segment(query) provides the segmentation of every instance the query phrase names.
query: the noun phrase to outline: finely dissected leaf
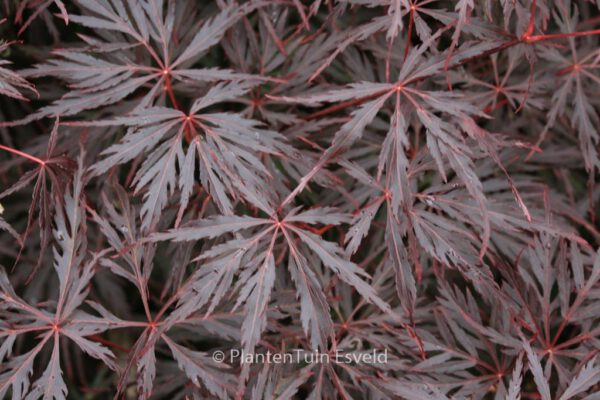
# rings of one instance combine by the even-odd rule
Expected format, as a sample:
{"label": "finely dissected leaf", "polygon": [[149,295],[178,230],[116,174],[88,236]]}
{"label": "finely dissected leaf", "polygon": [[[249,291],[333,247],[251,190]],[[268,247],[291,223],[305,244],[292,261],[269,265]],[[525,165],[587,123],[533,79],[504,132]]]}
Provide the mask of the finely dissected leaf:
{"label": "finely dissected leaf", "polygon": [[540,361],[538,357],[533,351],[531,347],[527,341],[523,339],[523,347],[525,350],[529,364],[530,371],[533,373],[534,380],[542,399],[545,400],[550,400],[551,398],[548,382],[544,374]]}
{"label": "finely dissected leaf", "polygon": [[315,235],[302,229],[292,228],[293,232],[297,234],[302,241],[313,251],[317,254],[325,266],[332,269],[342,280],[356,289],[360,295],[368,301],[373,303],[386,312],[390,311],[389,305],[379,297],[373,289],[363,278],[368,278],[368,274],[363,271],[355,264],[343,258],[343,250],[332,243],[324,241]]}
{"label": "finely dissected leaf", "polygon": [[515,367],[512,373],[512,377],[508,388],[508,392],[506,398],[508,400],[520,400],[521,396],[520,397],[521,392],[522,380],[522,366],[523,368],[522,359],[522,354],[520,354],[516,362]]}
{"label": "finely dissected leaf", "polygon": [[30,376],[33,370],[33,364],[34,360],[41,350],[44,344],[50,339],[51,335],[48,335],[38,343],[33,349],[26,353],[13,358],[10,362],[3,364],[4,369],[0,376],[0,395],[4,397],[8,390],[12,388],[12,400],[25,398],[25,395],[29,392],[30,384]]}
{"label": "finely dissected leaf", "polygon": [[416,300],[416,285],[412,270],[410,266],[408,254],[401,234],[399,225],[394,220],[393,216],[389,214],[388,229],[386,233],[386,240],[389,256],[393,265],[394,272],[398,294],[403,304],[409,312],[409,314],[413,312],[414,304]]}
{"label": "finely dissected leaf", "polygon": [[227,368],[223,365],[215,363],[207,354],[190,350],[173,342],[165,336],[163,336],[180,368],[184,371],[188,378],[196,385],[204,384],[210,393],[219,398],[227,398],[227,387],[232,385],[231,377],[221,369]]}
{"label": "finely dissected leaf", "polygon": [[62,308],[67,304],[72,288],[78,292],[76,285],[78,280],[83,279],[83,287],[89,282],[91,272],[90,269],[92,265],[89,266],[87,272],[84,270],[84,277],[79,277],[77,269],[84,259],[86,242],[82,237],[81,230],[86,231],[82,225],[83,211],[79,203],[83,185],[81,173],[83,172],[80,167],[74,181],[72,193],[68,192],[65,193],[64,201],[65,207],[64,211],[59,208],[56,211],[54,236],[59,248],[54,248],[54,268],[58,276],[59,282],[59,291],[58,308],[57,313],[62,316],[69,314],[77,303],[68,308],[66,314],[60,314],[66,311]]}
{"label": "finely dissected leaf", "polygon": [[352,227],[349,233],[346,237],[347,246],[346,249],[348,253],[353,254],[357,251],[360,244],[364,237],[366,236],[377,211],[381,205],[378,201],[365,208],[360,210],[353,218],[351,222]]}
{"label": "finely dissected leaf", "polygon": [[394,110],[394,113],[390,122],[390,128],[385,140],[384,140],[380,154],[377,173],[379,178],[381,177],[385,166],[386,170],[386,175],[390,181],[393,197],[393,209],[396,210],[402,204],[408,208],[410,205],[410,190],[409,181],[407,173],[408,165],[408,160],[406,156],[405,150],[409,148],[409,144],[407,134],[407,124],[401,107],[399,95],[397,93]]}
{"label": "finely dissected leaf", "polygon": [[142,220],[142,229],[148,229],[156,223],[158,216],[167,203],[169,195],[173,193],[177,184],[177,179],[175,165],[175,160],[181,160],[183,157],[183,151],[181,147],[181,141],[183,129],[180,129],[172,140],[166,141],[151,154],[148,159],[141,167],[134,181],[136,193],[149,183],[148,190],[143,195],[144,203],[140,212]]}
{"label": "finely dissected leaf", "polygon": [[[0,95],[8,96],[20,100],[27,100],[21,92],[27,90],[37,95],[37,91],[33,86],[17,73],[1,66],[5,65],[9,65],[11,61],[0,59]],[[0,53],[7,51],[10,45],[14,43],[0,39]],[[5,21],[3,18],[0,22],[0,27]]]}
{"label": "finely dissected leaf", "polygon": [[246,216],[218,216],[216,217],[191,223],[190,225],[178,228],[165,233],[156,233],[150,236],[150,240],[156,241],[163,240],[188,241],[206,238],[213,238],[228,233],[232,233],[241,230],[267,224],[268,220],[258,218],[254,218]]}
{"label": "finely dissected leaf", "polygon": [[570,383],[565,392],[561,395],[560,400],[570,399],[579,394],[586,391],[600,381],[600,369],[596,365],[596,358],[594,358],[586,363],[583,367]]}
{"label": "finely dissected leaf", "polygon": [[173,66],[184,63],[199,56],[208,48],[216,44],[225,33],[225,31],[233,25],[238,19],[251,10],[252,6],[245,5],[241,7],[231,6],[223,10],[216,16],[204,24],[202,28],[198,31],[182,53],[173,61]]}
{"label": "finely dissected leaf", "polygon": [[106,172],[110,168],[118,164],[130,161],[143,152],[154,147],[170,130],[178,124],[178,119],[184,117],[184,114],[176,110],[165,108],[144,110],[135,113],[130,117],[118,119],[113,123],[118,124],[127,124],[131,123],[135,124],[136,128],[131,130],[124,138],[123,142],[112,146],[102,153],[107,157],[93,166],[92,173],[99,174]]}
{"label": "finely dissected leaf", "polygon": [[255,385],[252,390],[252,400],[271,398],[291,399],[295,396],[300,386],[307,381],[311,374],[310,372],[311,366],[307,367],[300,371],[297,375],[293,375],[289,377],[281,377],[281,371],[278,367],[273,368],[267,364],[263,368]]}
{"label": "finely dissected leaf", "polygon": [[59,351],[59,336],[55,333],[52,354],[49,363],[41,377],[35,382],[31,391],[26,398],[28,400],[32,400],[40,398],[45,400],[65,398],[68,392],[67,388],[62,376],[62,371],[60,366]]}
{"label": "finely dissected leaf", "polygon": [[[258,123],[236,114],[224,113],[198,113],[201,109],[247,91],[249,86],[234,83],[229,85],[215,87],[192,105],[190,117],[175,109],[155,108],[136,112],[131,116],[92,123],[97,126],[125,124],[132,126],[120,144],[113,145],[103,153],[109,156],[92,167],[92,173],[100,174],[116,164],[125,163],[146,153],[147,159],[138,169],[133,182],[136,192],[144,190],[144,205],[141,211],[144,230],[156,224],[157,218],[177,186],[178,172],[191,165],[195,170],[195,150],[197,154],[201,183],[206,186],[224,213],[231,214],[232,205],[230,197],[242,196],[252,204],[269,213],[273,211],[272,202],[258,194],[265,189],[268,173],[261,160],[251,153],[255,151],[280,155],[289,152],[289,148],[283,143],[279,134],[259,128]],[[184,136],[191,144],[185,154],[183,148]],[[198,135],[197,129],[202,130],[203,136]],[[179,182],[186,176],[180,174]],[[188,140],[190,135],[194,136],[194,140]],[[182,204],[187,202],[183,197]]]}
{"label": "finely dissected leaf", "polygon": [[19,234],[14,230],[12,226],[8,224],[5,220],[0,217],[0,229],[5,231],[9,233],[19,244],[22,244],[22,242]]}
{"label": "finely dissected leaf", "polygon": [[242,344],[247,352],[252,352],[259,340],[262,332],[265,329],[267,316],[266,311],[270,297],[275,278],[275,263],[271,248],[266,253],[264,260],[255,273],[247,281],[242,289],[239,297],[237,303],[245,302],[247,314],[242,325]]}
{"label": "finely dissected leaf", "polygon": [[[191,41],[178,48],[177,54],[169,54],[170,39],[174,29],[175,8],[172,4],[167,15],[163,14],[162,6],[153,0],[137,2],[118,0],[112,4],[86,0],[79,4],[93,15],[70,15],[70,21],[105,33],[101,40],[84,36],[90,47],[81,51],[60,50],[55,53],[58,57],[27,71],[25,76],[34,77],[54,76],[69,81],[73,90],[51,105],[42,108],[35,114],[36,118],[55,115],[75,115],[79,112],[118,103],[150,83],[151,87],[139,109],[145,108],[154,97],[158,96],[164,84],[171,85],[171,76],[176,79],[191,79],[205,81],[240,79],[249,79],[250,75],[233,73],[227,70],[211,69],[179,69],[178,67],[187,66],[210,47],[214,46],[231,26],[245,14],[252,10],[252,5],[226,8],[204,24]],[[33,88],[25,81],[12,73],[8,82],[16,86]],[[115,38],[115,31],[125,36],[125,42],[116,46],[109,40]],[[127,55],[113,58],[111,53],[120,50]],[[145,54],[141,61],[136,53],[141,48]],[[12,96],[21,96],[13,88]],[[100,54],[93,54],[96,49],[100,49]]]}
{"label": "finely dissected leaf", "polygon": [[139,359],[136,364],[138,373],[137,378],[138,393],[144,397],[148,397],[151,395],[154,383],[156,372],[156,359],[154,346],[150,347]]}
{"label": "finely dissected leaf", "polygon": [[298,291],[301,302],[301,316],[302,326],[305,332],[310,335],[311,341],[311,346],[313,349],[326,348],[327,340],[334,336],[333,323],[329,311],[329,306],[326,299],[321,290],[320,285],[314,273],[309,267],[306,258],[300,253],[298,248],[292,242],[288,242],[290,249],[291,257],[289,257],[288,268]]}
{"label": "finely dissected leaf", "polygon": [[[27,100],[27,98],[22,95],[21,90],[26,89],[36,94],[36,92],[33,86],[18,74],[6,68],[0,67],[0,94],[22,100]],[[7,46],[0,42],[0,51]],[[0,61],[0,66],[7,63],[3,61]]]}

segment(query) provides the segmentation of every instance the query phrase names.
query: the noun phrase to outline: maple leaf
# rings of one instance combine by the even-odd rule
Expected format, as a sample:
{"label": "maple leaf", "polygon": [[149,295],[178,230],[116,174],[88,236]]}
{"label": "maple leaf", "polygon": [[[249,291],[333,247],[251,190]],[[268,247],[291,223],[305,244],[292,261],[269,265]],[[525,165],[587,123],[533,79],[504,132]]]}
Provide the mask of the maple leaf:
{"label": "maple leaf", "polygon": [[[201,112],[205,108],[247,91],[251,85],[243,83],[218,84],[210,89],[207,94],[194,102],[188,115],[176,109],[154,107],[140,111],[129,117],[123,117],[110,121],[90,123],[94,125],[127,125],[131,126],[121,143],[113,145],[103,152],[106,157],[92,167],[91,172],[96,175],[104,173],[111,167],[131,160],[147,152],[147,160],[141,165],[134,178],[136,193],[148,185],[141,213],[143,223],[142,227],[147,230],[156,224],[158,216],[177,186],[182,190],[181,210],[185,209],[194,184],[194,174],[196,161],[200,168],[200,181],[207,189],[220,209],[227,214],[232,213],[233,207],[230,197],[237,198],[241,194],[245,200],[269,214],[274,212],[273,200],[259,196],[266,186],[269,173],[259,158],[251,152],[258,152],[283,157],[292,150],[278,133],[260,128],[257,121],[247,119],[238,114]],[[187,136],[189,143],[186,155],[183,149],[183,142]],[[186,172],[177,177],[176,166]]]}
{"label": "maple leaf", "polygon": [[[557,120],[566,109],[570,110],[568,113],[571,127],[576,130],[579,137],[581,149],[588,171],[600,167],[600,161],[598,157],[597,144],[600,139],[600,135],[597,129],[599,118],[598,114],[592,103],[589,91],[591,86],[597,86],[600,82],[598,78],[592,71],[598,67],[598,51],[593,48],[575,49],[575,38],[569,38],[569,54],[564,54],[554,49],[548,49],[540,54],[544,59],[557,65],[559,70],[549,86],[552,90],[551,100],[552,104],[547,114],[548,118],[537,145],[543,141],[549,130],[555,125]],[[571,7],[565,7],[562,14],[556,14],[557,22],[565,32],[571,32],[578,18],[577,12],[571,12]]]}
{"label": "maple leaf", "polygon": [[[105,331],[112,324],[118,324],[118,319],[113,317],[95,320],[93,316],[78,310],[87,296],[89,282],[93,274],[93,268],[102,254],[98,254],[79,269],[85,256],[85,243],[80,232],[84,230],[80,200],[83,185],[82,174],[82,157],[80,157],[78,172],[74,178],[72,191],[65,191],[64,197],[65,211],[60,208],[56,209],[54,237],[60,247],[54,250],[54,268],[59,281],[58,297],[54,311],[39,311],[17,295],[12,288],[4,270],[0,268],[0,297],[3,310],[15,310],[24,316],[23,321],[33,320],[33,323],[11,326],[9,335],[4,340],[2,354],[10,354],[16,335],[23,334],[31,331],[39,333],[41,338],[35,347],[26,354],[19,356],[8,362],[7,369],[0,378],[0,394],[4,395],[11,386],[14,399],[21,394],[28,393],[26,399],[36,399],[42,397],[46,399],[57,399],[66,397],[67,388],[64,382],[60,365],[60,336],[69,337],[86,353],[105,362],[109,367],[116,369],[111,351],[96,343],[90,341],[84,337]],[[31,389],[29,379],[34,361],[46,343],[53,342],[52,354],[44,372]],[[82,325],[81,319],[88,320]]]}
{"label": "maple leaf", "polygon": [[[80,1],[81,8],[88,12],[83,15],[70,15],[70,20],[75,23],[102,32],[104,40],[81,35],[88,47],[82,50],[60,49],[55,51],[57,58],[23,72],[25,77],[36,77],[53,76],[67,81],[73,90],[50,105],[42,108],[28,119],[57,115],[68,116],[77,114],[82,111],[110,105],[123,100],[147,84],[152,86],[136,106],[135,111],[151,106],[156,98],[162,94],[168,94],[173,101],[173,83],[188,81],[202,81],[235,80],[253,78],[248,75],[235,73],[230,70],[213,68],[197,69],[185,68],[218,42],[232,25],[256,6],[249,4],[239,7],[229,6],[206,22],[190,40],[182,38],[182,43],[177,50],[170,49],[171,39],[176,32],[175,28],[181,18],[175,3],[170,3],[165,11],[162,3],[148,0],[137,2],[117,1],[110,5],[89,0]],[[139,61],[139,49],[143,49],[144,58]],[[110,39],[118,41],[116,46]]]}
{"label": "maple leaf", "polygon": [[[327,303],[320,295],[320,284],[306,262],[302,253],[309,249],[343,281],[354,287],[365,300],[376,305],[386,312],[391,312],[389,305],[379,298],[373,289],[366,281],[368,275],[352,262],[344,259],[342,249],[332,243],[323,240],[298,224],[332,223],[337,224],[345,220],[345,216],[328,214],[316,209],[303,212],[294,210],[281,220],[233,216],[224,216],[203,220],[163,233],[155,233],[148,238],[153,241],[162,240],[185,241],[205,239],[259,227],[263,227],[247,238],[236,238],[217,246],[201,255],[202,259],[215,259],[210,262],[205,262],[204,266],[192,276],[179,296],[179,309],[173,312],[171,324],[210,302],[208,313],[212,311],[232,284],[234,275],[240,273],[239,293],[235,308],[245,302],[247,315],[242,326],[243,333],[242,340],[245,351],[251,352],[258,342],[266,320],[266,309],[270,298],[275,274],[274,253],[277,239],[283,238],[290,254],[290,271],[298,287],[309,289],[308,293],[301,292],[303,325],[308,334],[309,327],[312,334],[329,334],[331,321],[325,318]],[[327,336],[312,337],[313,343],[322,346],[327,342]],[[249,265],[242,267],[241,261],[249,255],[253,255]],[[295,236],[302,244],[296,244]]]}
{"label": "maple leaf", "polygon": [[[70,174],[74,168],[74,161],[67,156],[53,156],[58,133],[59,119],[57,118],[49,137],[45,157],[41,159],[22,152],[16,152],[21,156],[37,163],[36,167],[22,175],[18,181],[0,193],[0,200],[24,188],[35,179],[35,183],[32,194],[32,200],[28,212],[27,223],[24,232],[20,235],[21,251],[26,240],[30,233],[37,209],[40,232],[40,256],[30,275],[30,279],[35,275],[42,262],[43,255],[50,241],[51,225],[51,217],[53,209],[54,200],[64,196],[63,188],[70,180]],[[0,148],[14,152],[5,146],[0,145]],[[47,189],[49,181],[51,188],[49,193]]]}
{"label": "maple leaf", "polygon": [[[60,15],[66,25],[69,25],[69,16],[64,3],[60,0],[52,0],[40,4],[34,0],[25,0],[20,2],[16,11],[15,21],[22,24],[18,34],[21,35],[39,15],[48,10],[46,9],[52,4],[56,5],[60,12]],[[24,11],[29,8],[34,9],[34,12],[23,23],[22,20]]]}
{"label": "maple leaf", "polygon": [[[23,90],[27,90],[39,96],[38,92],[36,91],[35,87],[17,73],[1,66],[5,65],[9,65],[11,61],[5,60],[0,60],[0,94],[6,96],[25,101],[29,100],[20,92]],[[4,53],[15,42],[0,40],[0,53]],[[6,22],[6,19],[0,19],[0,25]]]}

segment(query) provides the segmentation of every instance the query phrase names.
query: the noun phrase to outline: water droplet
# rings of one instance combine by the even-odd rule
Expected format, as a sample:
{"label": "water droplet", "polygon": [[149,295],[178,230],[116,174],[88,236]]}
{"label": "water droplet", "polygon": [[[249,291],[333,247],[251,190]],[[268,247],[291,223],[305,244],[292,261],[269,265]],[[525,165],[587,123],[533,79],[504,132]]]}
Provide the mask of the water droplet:
{"label": "water droplet", "polygon": [[121,225],[120,228],[119,228],[121,232],[125,234],[129,232],[128,228],[124,225]]}

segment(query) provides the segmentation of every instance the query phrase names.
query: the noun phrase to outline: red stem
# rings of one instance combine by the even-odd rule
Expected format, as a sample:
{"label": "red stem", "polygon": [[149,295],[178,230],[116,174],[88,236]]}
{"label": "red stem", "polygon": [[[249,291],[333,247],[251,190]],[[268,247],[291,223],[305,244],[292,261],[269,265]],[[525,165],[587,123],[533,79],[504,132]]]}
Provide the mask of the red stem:
{"label": "red stem", "polygon": [[536,0],[532,1],[531,13],[529,22],[527,30],[522,37],[526,38],[530,38],[534,31],[534,27],[536,11]]}
{"label": "red stem", "polygon": [[414,5],[411,5],[410,12],[409,21],[409,25],[407,31],[407,36],[405,49],[404,54],[404,59],[405,61],[409,52],[411,40],[413,26],[414,20],[414,13],[415,9]]}
{"label": "red stem", "polygon": [[175,108],[180,111],[180,108],[174,94],[170,77],[170,73],[167,69],[164,72],[165,85],[165,89],[169,97],[174,108]]}
{"label": "red stem", "polygon": [[20,151],[0,144],[0,149],[2,149],[12,153],[28,159],[37,163],[43,166],[45,165],[45,161],[40,159],[36,157]]}
{"label": "red stem", "polygon": [[120,351],[124,353],[129,353],[128,349],[118,344],[108,340],[104,339],[99,336],[95,335],[91,336],[89,336],[88,339],[103,344]]}
{"label": "red stem", "polygon": [[[170,71],[167,69],[163,71],[165,83],[165,89],[172,104],[174,108],[181,111],[181,109],[174,94],[172,83],[170,75]],[[194,128],[190,118],[188,116],[184,122],[184,136],[188,143],[192,142],[193,137],[197,136],[197,133]]]}
{"label": "red stem", "polygon": [[547,40],[558,39],[562,38],[575,37],[583,37],[587,36],[600,35],[600,29],[595,30],[579,32],[575,32],[554,34],[536,35],[528,37],[526,41],[528,43],[532,43]]}
{"label": "red stem", "polygon": [[331,106],[319,111],[310,114],[303,118],[307,121],[317,119],[321,117],[346,108],[350,106],[355,105],[361,104],[367,101],[379,97],[389,89],[385,89],[380,92],[367,96],[345,101]]}

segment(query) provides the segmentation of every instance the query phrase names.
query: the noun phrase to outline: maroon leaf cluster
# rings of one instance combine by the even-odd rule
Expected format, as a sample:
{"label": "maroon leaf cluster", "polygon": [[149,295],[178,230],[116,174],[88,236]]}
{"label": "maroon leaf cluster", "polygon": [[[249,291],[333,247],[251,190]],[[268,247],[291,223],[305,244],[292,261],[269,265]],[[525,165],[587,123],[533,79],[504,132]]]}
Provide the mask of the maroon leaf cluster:
{"label": "maroon leaf cluster", "polygon": [[[47,0],[4,1],[0,6],[0,294],[0,398],[21,399],[395,399],[600,400],[600,224],[596,217],[600,202],[600,0]],[[238,355],[294,356],[249,361]],[[378,353],[386,357],[373,362],[368,356]]]}

